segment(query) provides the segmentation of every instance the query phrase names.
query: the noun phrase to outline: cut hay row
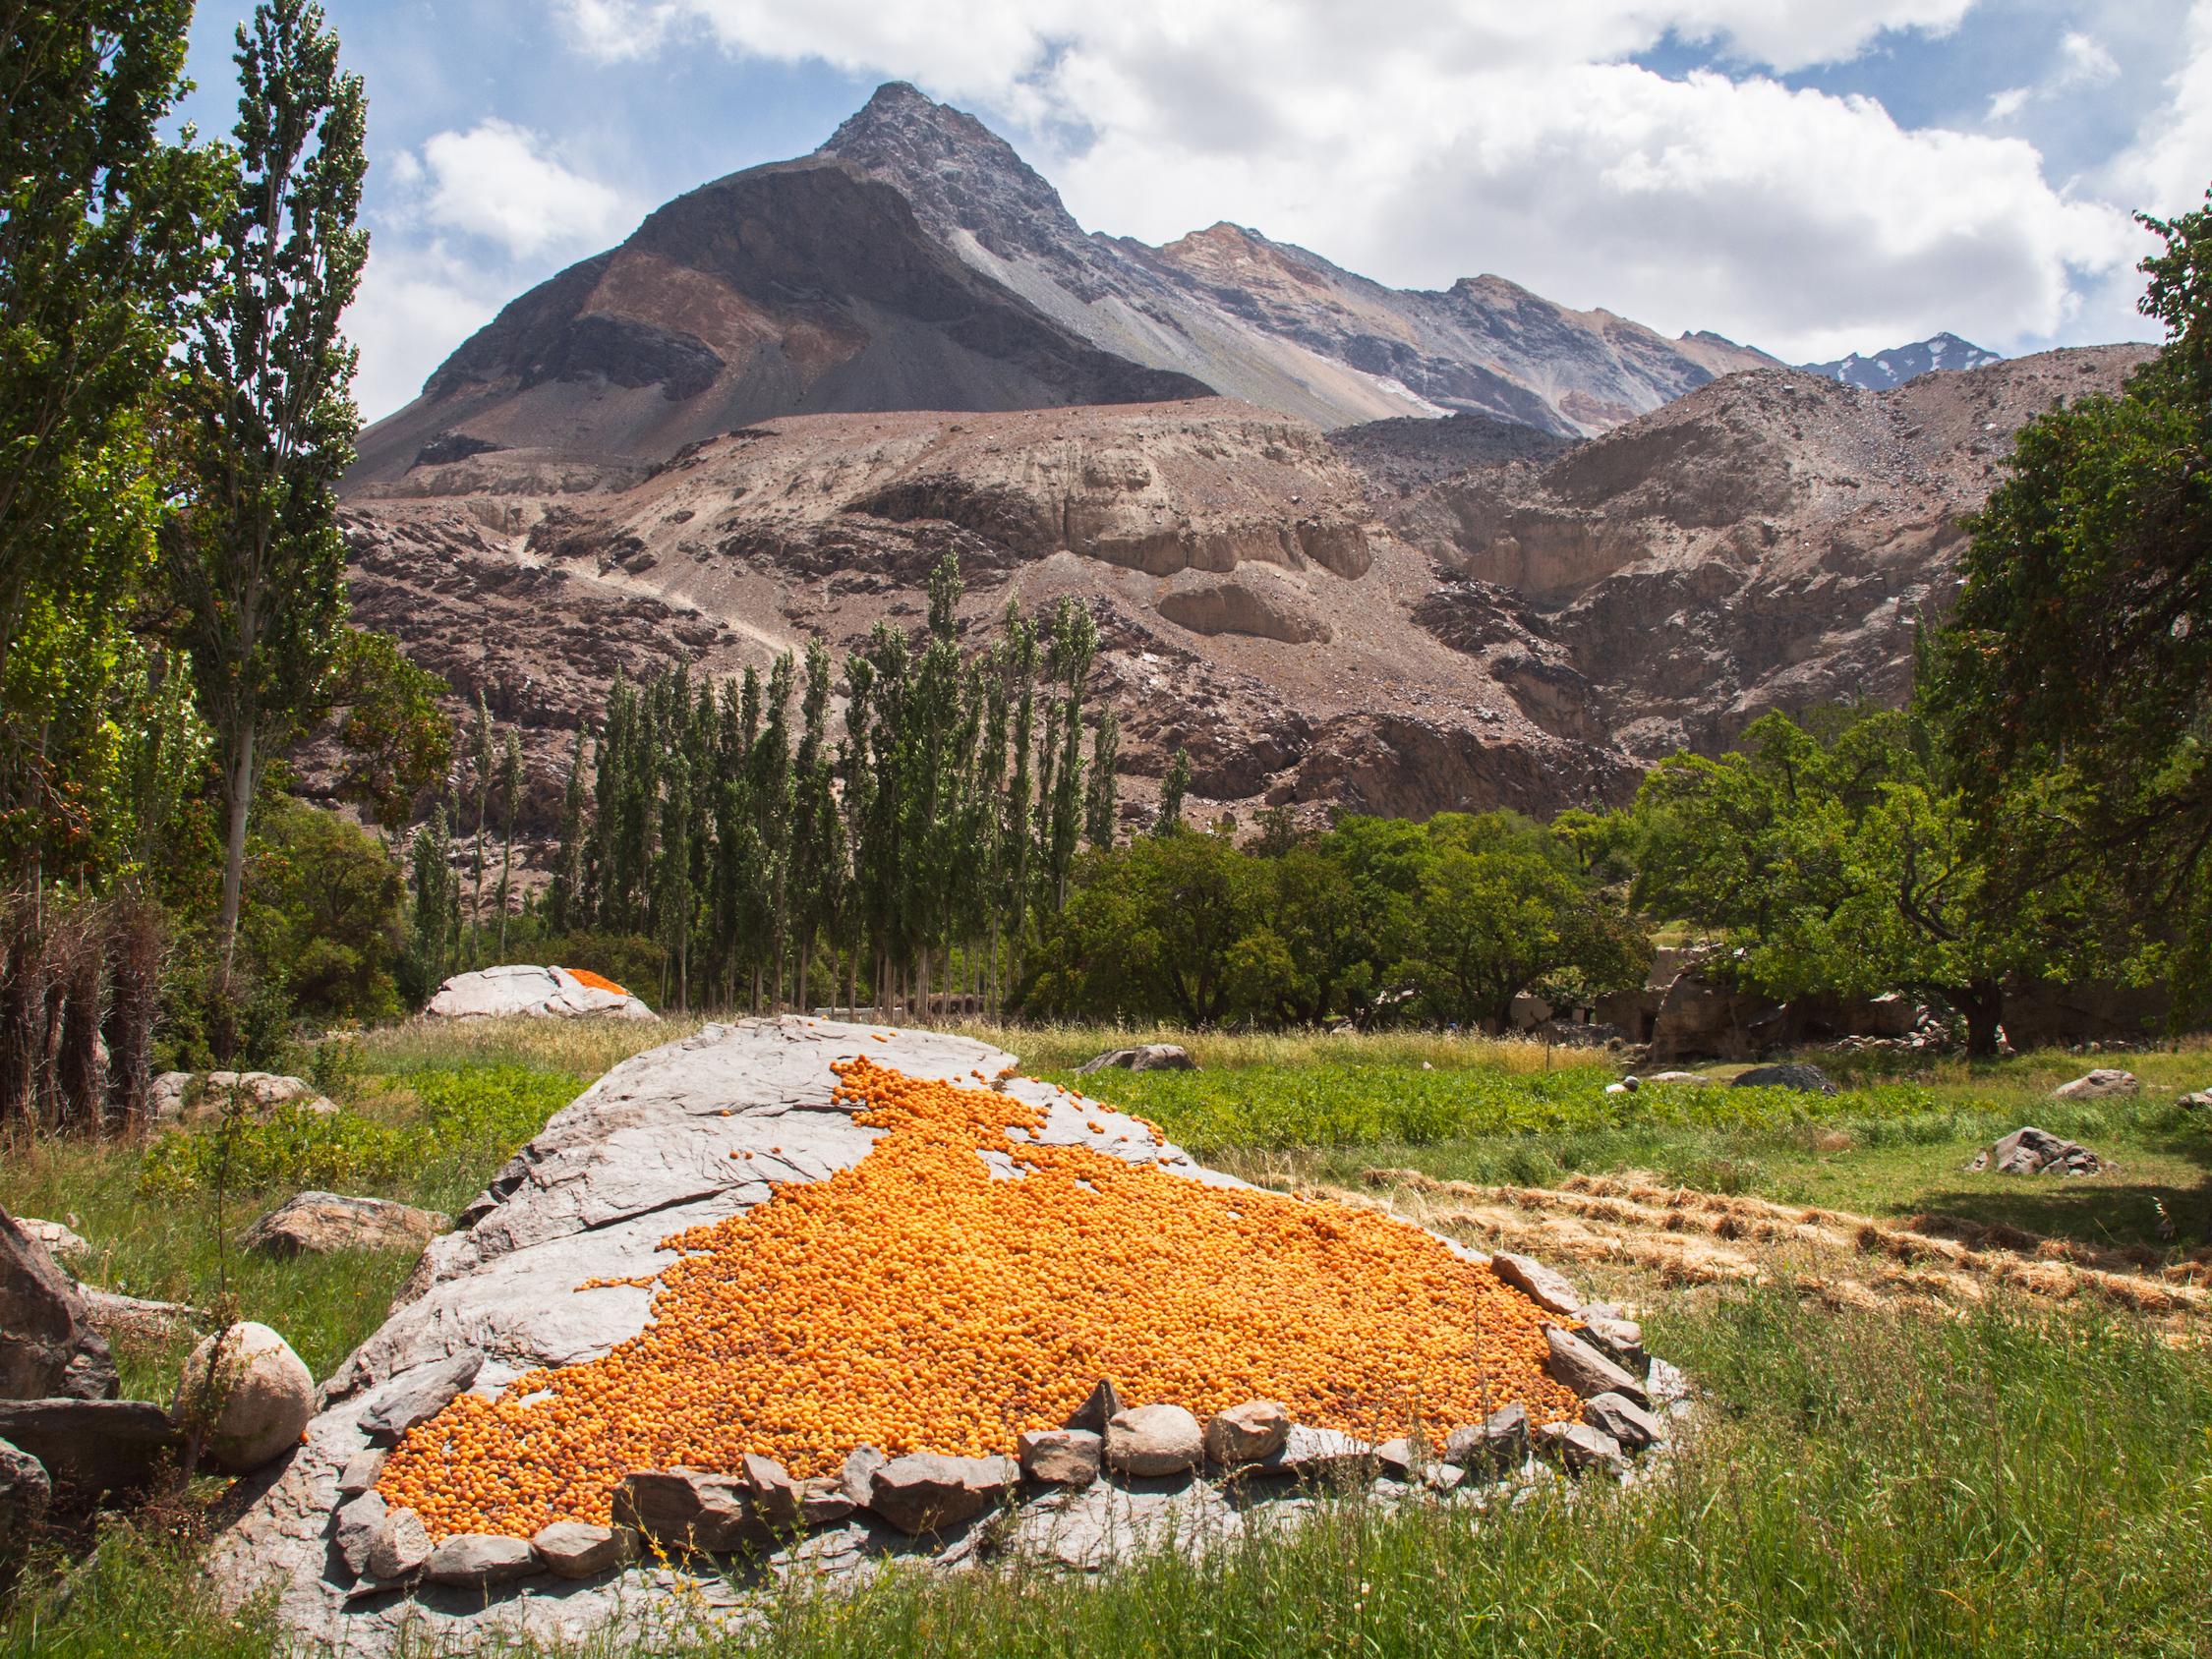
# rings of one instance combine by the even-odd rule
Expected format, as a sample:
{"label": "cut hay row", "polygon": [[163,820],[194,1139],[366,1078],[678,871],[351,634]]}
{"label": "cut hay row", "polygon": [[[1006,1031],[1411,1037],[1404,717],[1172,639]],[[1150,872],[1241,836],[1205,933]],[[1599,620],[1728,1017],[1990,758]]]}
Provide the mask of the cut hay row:
{"label": "cut hay row", "polygon": [[[1659,1241],[1695,1236],[1774,1251],[1792,1248],[1863,1258],[1881,1257],[1897,1266],[1878,1273],[1875,1281],[1898,1293],[1939,1295],[1953,1301],[1975,1301],[1994,1284],[2055,1301],[2086,1293],[2133,1311],[2157,1314],[2204,1312],[2206,1291],[2169,1276],[2083,1265],[2040,1249],[2047,1242],[2009,1229],[1979,1230],[1985,1248],[1919,1229],[1920,1222],[1968,1230],[1974,1225],[1946,1218],[1921,1218],[1901,1229],[1862,1215],[1672,1188],[1631,1179],[1582,1176],[1555,1189],[1446,1182],[1408,1169],[1374,1169],[1362,1176],[1368,1185],[1464,1201],[1448,1210],[1426,1212],[1427,1225],[1460,1226],[1518,1247],[1588,1261],[1617,1261],[1656,1271],[1669,1284],[1772,1278],[1749,1250],[1681,1247]],[[2006,1246],[2005,1233],[2034,1242],[2026,1252]]]}

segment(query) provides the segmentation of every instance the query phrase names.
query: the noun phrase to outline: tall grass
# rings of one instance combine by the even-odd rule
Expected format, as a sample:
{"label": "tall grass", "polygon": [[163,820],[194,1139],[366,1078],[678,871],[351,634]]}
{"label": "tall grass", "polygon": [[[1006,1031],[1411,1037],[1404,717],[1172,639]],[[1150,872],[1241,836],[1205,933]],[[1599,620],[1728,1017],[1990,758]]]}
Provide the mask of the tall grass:
{"label": "tall grass", "polygon": [[[1674,1659],[1683,1654],[2081,1656],[2203,1654],[2212,1638],[2212,1361],[2114,1316],[2037,1313],[2003,1301],[1943,1322],[1893,1312],[1834,1313],[1756,1290],[1680,1307],[1646,1322],[1653,1345],[1686,1365],[1705,1391],[1705,1423],[1686,1454],[1629,1489],[1560,1488],[1512,1509],[1333,1502],[1287,1535],[1250,1537],[1192,1560],[1161,1552],[1090,1581],[1035,1567],[944,1577],[900,1573],[844,1596],[794,1591],[767,1601],[759,1627],[706,1639],[707,1651],[827,1659],[946,1655],[1526,1655]],[[182,1565],[141,1534],[83,1572],[69,1598],[29,1596],[0,1627],[0,1655],[268,1652],[266,1625],[227,1626]],[[681,1632],[648,1642],[630,1630],[557,1651],[599,1659],[674,1650]]]}

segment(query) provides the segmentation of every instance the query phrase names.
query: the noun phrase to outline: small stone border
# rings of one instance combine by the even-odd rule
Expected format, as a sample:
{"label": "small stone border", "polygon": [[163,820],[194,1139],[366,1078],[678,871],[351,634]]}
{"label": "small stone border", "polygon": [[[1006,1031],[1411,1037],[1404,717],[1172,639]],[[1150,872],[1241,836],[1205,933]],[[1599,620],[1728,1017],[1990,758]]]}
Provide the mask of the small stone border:
{"label": "small stone border", "polygon": [[[776,1459],[748,1454],[734,1472],[676,1468],[631,1472],[614,1490],[612,1527],[554,1520],[531,1538],[456,1533],[434,1543],[413,1510],[388,1508],[375,1488],[388,1451],[364,1450],[342,1471],[330,1541],[331,1581],[352,1584],[347,1603],[433,1587],[484,1597],[539,1579],[595,1580],[636,1566],[728,1570],[754,1557],[774,1572],[851,1573],[872,1557],[924,1556],[947,1568],[972,1561],[997,1516],[1011,1522],[994,1541],[1092,1572],[1125,1554],[1138,1523],[1245,1510],[1368,1483],[1390,1498],[1422,1493],[1483,1505],[1491,1495],[1558,1473],[1634,1480],[1638,1460],[1672,1450],[1691,1406],[1683,1374],[1644,1350],[1640,1326],[1612,1304],[1584,1304],[1570,1282],[1532,1258],[1502,1252],[1491,1259],[1496,1274],[1557,1318],[1544,1324],[1547,1373],[1583,1401],[1580,1418],[1533,1428],[1518,1402],[1453,1431],[1434,1449],[1403,1437],[1373,1444],[1329,1428],[1296,1422],[1279,1402],[1252,1400],[1204,1421],[1173,1402],[1127,1406],[1104,1380],[1062,1427],[1021,1433],[1015,1457],[964,1458],[922,1453],[891,1458],[871,1445],[853,1450],[838,1475],[797,1480]],[[392,1442],[469,1384],[476,1366],[461,1358],[376,1425]]]}

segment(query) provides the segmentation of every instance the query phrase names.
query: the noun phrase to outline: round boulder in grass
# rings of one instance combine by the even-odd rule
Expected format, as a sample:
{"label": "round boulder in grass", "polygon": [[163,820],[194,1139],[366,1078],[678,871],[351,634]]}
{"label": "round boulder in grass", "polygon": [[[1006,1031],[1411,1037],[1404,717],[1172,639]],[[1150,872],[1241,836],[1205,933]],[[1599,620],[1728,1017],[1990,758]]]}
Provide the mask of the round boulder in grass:
{"label": "round boulder in grass", "polygon": [[657,1020],[652,1008],[625,988],[590,970],[529,965],[505,965],[454,976],[444,981],[423,1009],[425,1017],[465,1019],[521,1015],[557,1018],[606,1017],[635,1020]]}
{"label": "round boulder in grass", "polygon": [[265,1464],[295,1446],[315,1411],[315,1385],[311,1372],[279,1334],[258,1322],[241,1322],[202,1342],[187,1361],[172,1409],[181,1421],[204,1421],[203,1455],[225,1472],[244,1473]]}

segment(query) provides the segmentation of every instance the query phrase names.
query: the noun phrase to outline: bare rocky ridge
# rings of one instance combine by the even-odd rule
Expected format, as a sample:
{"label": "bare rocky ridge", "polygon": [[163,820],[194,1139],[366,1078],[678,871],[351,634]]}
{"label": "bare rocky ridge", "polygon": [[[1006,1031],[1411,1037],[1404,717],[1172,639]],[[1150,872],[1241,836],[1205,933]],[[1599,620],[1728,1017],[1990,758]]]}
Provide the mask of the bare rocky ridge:
{"label": "bare rocky ridge", "polygon": [[2061,399],[2115,389],[2147,349],[2118,346],[2051,352],[1959,373],[1929,374],[1880,393],[1782,370],[1733,375],[1552,461],[1472,471],[1423,490],[1390,512],[1391,529],[1433,554],[1447,579],[1414,612],[1428,631],[1481,662],[1543,729],[1649,761],[1680,747],[1714,751],[1761,713],[1860,697],[1894,706],[1908,693],[1912,629],[1945,610],[1954,595],[1962,517],[1986,500],[2020,423]]}
{"label": "bare rocky ridge", "polygon": [[1759,712],[1858,696],[1895,703],[1906,692],[1913,623],[1950,602],[1960,541],[1957,518],[1986,498],[2017,424],[2059,398],[2114,388],[2144,351],[2119,346],[2046,354],[1873,393],[1782,370],[1731,376],[1589,443],[1445,421],[1324,433],[1299,420],[1221,400],[1016,412],[810,416],[765,422],[579,493],[531,454],[482,451],[352,492],[347,515],[357,614],[524,732],[530,762],[525,832],[550,835],[575,724],[596,715],[617,667],[635,677],[678,661],[725,676],[819,636],[848,647],[880,620],[919,627],[928,570],[955,550],[968,582],[962,627],[989,627],[1013,597],[1035,614],[1070,595],[1092,609],[1103,644],[1093,689],[1122,713],[1127,812],[1139,823],[1174,747],[1192,751],[1195,814],[1281,804],[1411,814],[1506,806],[1534,812],[1623,799],[1648,762],[1677,746],[1723,746]]}
{"label": "bare rocky ridge", "polygon": [[1202,383],[1103,353],[964,264],[924,231],[902,195],[832,158],[814,158],[743,171],[687,194],[654,212],[622,246],[575,265],[514,301],[432,374],[420,399],[364,433],[354,481],[386,484],[416,469],[518,450],[572,485],[602,479],[596,468],[652,465],[693,442],[774,414],[912,407],[998,409],[1199,396]]}
{"label": "bare rocky ridge", "polygon": [[1303,416],[1327,428],[1394,416],[1469,411],[1570,435],[1602,431],[1723,373],[1775,361],[1707,333],[1672,340],[1604,311],[1572,312],[1492,274],[1464,279],[1443,292],[1396,291],[1246,228],[1223,222],[1160,248],[1083,231],[1049,185],[974,117],[934,102],[908,85],[886,85],[817,153],[845,160],[901,189],[935,235],[967,261],[1100,348],[1145,365],[1192,374],[1225,395]]}

